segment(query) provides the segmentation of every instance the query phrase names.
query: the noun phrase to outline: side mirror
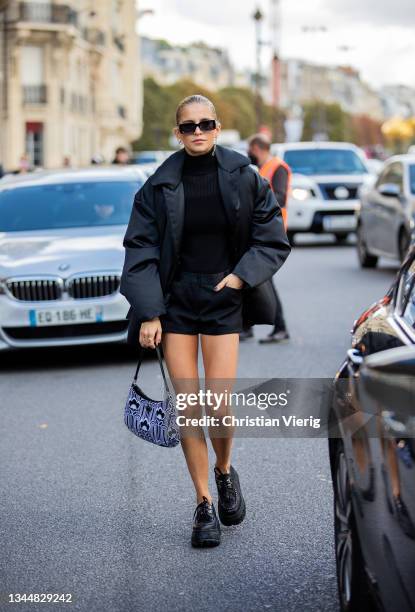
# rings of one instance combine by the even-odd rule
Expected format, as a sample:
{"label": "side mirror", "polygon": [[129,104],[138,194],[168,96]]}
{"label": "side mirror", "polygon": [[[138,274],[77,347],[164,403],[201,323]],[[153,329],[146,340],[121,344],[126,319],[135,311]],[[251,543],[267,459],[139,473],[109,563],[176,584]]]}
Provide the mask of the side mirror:
{"label": "side mirror", "polygon": [[395,184],[391,183],[385,183],[378,186],[378,192],[382,195],[386,197],[399,197],[401,193],[401,190],[399,186]]}

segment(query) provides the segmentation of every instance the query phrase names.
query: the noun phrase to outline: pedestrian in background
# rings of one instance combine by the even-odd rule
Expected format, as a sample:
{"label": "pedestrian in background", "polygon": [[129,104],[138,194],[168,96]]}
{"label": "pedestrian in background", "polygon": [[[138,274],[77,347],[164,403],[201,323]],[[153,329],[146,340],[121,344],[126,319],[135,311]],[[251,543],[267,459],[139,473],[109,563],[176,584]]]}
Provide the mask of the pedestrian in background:
{"label": "pedestrian in background", "polygon": [[27,153],[23,153],[20,158],[19,160],[18,173],[24,173],[33,171],[33,167],[30,161],[29,157]]}
{"label": "pedestrian in background", "polygon": [[130,160],[130,158],[128,150],[124,147],[121,146],[116,149],[114,159],[112,160],[112,164],[120,164],[122,165],[129,164]]}
{"label": "pedestrian in background", "polygon": [[[126,252],[119,290],[131,304],[129,334],[144,347],[153,348],[161,342],[168,370],[176,393],[199,393],[198,353],[199,334],[205,373],[205,391],[214,389],[215,394],[231,392],[237,370],[239,339],[243,326],[243,305],[244,287],[255,287],[273,276],[288,256],[290,247],[283,225],[281,211],[268,182],[252,168],[247,157],[215,143],[221,128],[213,102],[199,94],[184,98],[177,107],[174,134],[183,148],[169,156],[147,180],[135,196],[130,219],[123,242]],[[193,546],[214,546],[220,543],[221,530],[208,484],[209,470],[208,449],[202,425],[181,424],[181,443],[196,495],[191,541]],[[219,518],[224,525],[238,524],[245,518],[245,503],[237,472],[231,462],[233,428],[222,421],[223,416],[229,414],[229,406],[225,400],[213,409],[206,404],[206,415],[218,419],[218,425],[207,426],[216,457],[214,473],[218,494]],[[187,406],[180,416],[201,418],[201,406]]]}
{"label": "pedestrian in background", "polygon": [[[287,226],[287,218],[286,207],[292,172],[288,165],[281,159],[271,154],[271,143],[268,137],[264,134],[259,133],[252,136],[248,142],[248,156],[253,164],[258,166],[260,174],[269,181],[272,189],[281,208],[285,230]],[[289,339],[289,334],[285,322],[282,304],[275,287],[273,283],[271,282],[275,295],[276,307],[276,316],[273,329],[266,337],[259,340],[260,344],[271,343],[277,343]],[[252,326],[249,325],[244,327],[243,331],[240,335],[240,339],[245,340],[254,336]]]}

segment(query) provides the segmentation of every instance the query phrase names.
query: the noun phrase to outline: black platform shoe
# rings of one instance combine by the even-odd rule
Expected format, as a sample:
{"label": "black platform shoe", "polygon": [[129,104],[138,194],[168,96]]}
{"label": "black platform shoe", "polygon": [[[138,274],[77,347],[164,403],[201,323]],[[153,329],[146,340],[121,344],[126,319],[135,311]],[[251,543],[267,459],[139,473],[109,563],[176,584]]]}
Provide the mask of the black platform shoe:
{"label": "black platform shoe", "polygon": [[209,503],[207,498],[203,496],[203,501],[197,505],[194,513],[191,543],[195,547],[212,547],[220,544],[221,536],[220,524],[213,503]]}
{"label": "black platform shoe", "polygon": [[218,507],[219,517],[222,523],[227,526],[239,524],[244,520],[246,512],[245,502],[241,491],[238,474],[232,465],[229,473],[222,473],[220,469],[216,467],[214,468],[215,476],[219,497]]}

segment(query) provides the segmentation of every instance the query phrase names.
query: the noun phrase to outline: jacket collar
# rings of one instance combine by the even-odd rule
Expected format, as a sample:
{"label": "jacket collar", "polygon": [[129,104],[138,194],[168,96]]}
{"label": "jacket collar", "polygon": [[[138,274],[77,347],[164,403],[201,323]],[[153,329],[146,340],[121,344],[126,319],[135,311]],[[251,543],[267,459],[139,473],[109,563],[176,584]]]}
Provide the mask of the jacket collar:
{"label": "jacket collar", "polygon": [[[181,181],[183,164],[186,152],[182,149],[172,154],[163,162],[149,179],[153,186],[163,184],[176,188]],[[238,168],[248,165],[251,163],[248,157],[221,145],[216,145],[216,155],[219,166],[228,172],[232,172]]]}

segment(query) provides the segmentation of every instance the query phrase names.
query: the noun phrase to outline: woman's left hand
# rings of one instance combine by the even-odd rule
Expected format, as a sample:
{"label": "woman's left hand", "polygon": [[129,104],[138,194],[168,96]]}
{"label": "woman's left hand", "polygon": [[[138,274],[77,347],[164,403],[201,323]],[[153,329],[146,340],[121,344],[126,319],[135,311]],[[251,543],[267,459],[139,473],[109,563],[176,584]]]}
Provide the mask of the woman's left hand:
{"label": "woman's left hand", "polygon": [[221,290],[225,285],[235,289],[240,289],[244,286],[244,282],[241,278],[236,275],[232,273],[231,273],[226,276],[216,285],[214,289],[217,291]]}

